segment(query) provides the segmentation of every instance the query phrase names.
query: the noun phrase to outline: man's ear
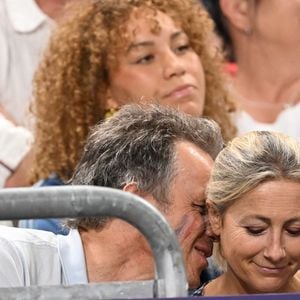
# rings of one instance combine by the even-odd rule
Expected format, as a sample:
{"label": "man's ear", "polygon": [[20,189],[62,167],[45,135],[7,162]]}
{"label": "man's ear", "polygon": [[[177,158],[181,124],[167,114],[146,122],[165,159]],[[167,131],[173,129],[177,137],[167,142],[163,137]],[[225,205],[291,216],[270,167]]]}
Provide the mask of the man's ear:
{"label": "man's ear", "polygon": [[152,194],[148,192],[142,191],[139,189],[136,182],[130,182],[125,185],[122,190],[126,192],[129,192],[134,194],[144,199],[150,203],[154,206],[159,209],[159,204]]}
{"label": "man's ear", "polygon": [[215,205],[209,200],[207,200],[206,205],[207,205],[209,221],[210,222],[213,233],[217,236],[219,236],[222,228],[222,221],[221,216]]}
{"label": "man's ear", "polygon": [[232,27],[243,33],[248,34],[251,32],[252,28],[252,24],[251,20],[253,4],[252,5],[251,0],[220,0],[220,7],[224,16],[225,16],[228,21]]}
{"label": "man's ear", "polygon": [[126,192],[129,192],[137,195],[141,197],[141,193],[140,190],[139,190],[136,182],[132,182],[128,183],[124,186],[122,190]]}

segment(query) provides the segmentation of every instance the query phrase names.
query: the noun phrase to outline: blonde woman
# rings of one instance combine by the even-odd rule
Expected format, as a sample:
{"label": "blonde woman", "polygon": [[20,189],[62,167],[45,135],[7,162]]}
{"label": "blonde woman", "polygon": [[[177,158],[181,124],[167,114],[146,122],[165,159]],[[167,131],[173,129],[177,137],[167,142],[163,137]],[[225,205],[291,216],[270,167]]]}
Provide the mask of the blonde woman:
{"label": "blonde woman", "polygon": [[300,267],[300,143],[289,137],[279,133],[262,132],[251,132],[243,136],[233,139],[226,148],[222,150],[216,160],[208,186],[208,199],[209,217],[213,231],[219,239],[215,249],[217,257],[225,269],[224,274],[202,287],[197,293],[203,295],[224,295],[266,293],[287,293],[300,291],[300,277],[297,273]]}

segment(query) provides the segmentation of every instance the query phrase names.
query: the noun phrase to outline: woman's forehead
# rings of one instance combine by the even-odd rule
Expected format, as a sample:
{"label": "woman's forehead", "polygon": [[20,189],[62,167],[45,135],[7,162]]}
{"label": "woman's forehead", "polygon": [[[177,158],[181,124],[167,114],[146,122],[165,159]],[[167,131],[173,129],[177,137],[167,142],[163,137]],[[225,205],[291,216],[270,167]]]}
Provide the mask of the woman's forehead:
{"label": "woman's forehead", "polygon": [[181,30],[181,28],[174,18],[167,14],[158,10],[151,9],[145,10],[139,9],[135,9],[130,15],[128,20],[125,24],[125,28],[124,35],[126,35],[129,40],[135,39],[137,36],[145,34],[159,34],[163,28],[163,30],[167,29],[171,31],[176,31]]}

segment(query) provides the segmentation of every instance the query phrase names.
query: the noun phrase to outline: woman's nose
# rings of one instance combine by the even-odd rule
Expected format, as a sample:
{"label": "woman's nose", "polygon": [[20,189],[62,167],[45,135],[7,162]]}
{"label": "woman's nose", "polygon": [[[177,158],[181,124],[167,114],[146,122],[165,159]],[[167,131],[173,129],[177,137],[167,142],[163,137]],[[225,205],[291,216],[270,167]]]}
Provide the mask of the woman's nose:
{"label": "woman's nose", "polygon": [[171,50],[168,50],[164,58],[164,76],[166,80],[175,76],[182,76],[186,71],[186,67],[184,63],[184,61],[181,56],[178,55]]}
{"label": "woman's nose", "polygon": [[280,237],[272,237],[268,242],[268,243],[265,248],[264,252],[264,256],[268,259],[273,262],[277,262],[283,259],[286,255],[286,251],[283,245]]}

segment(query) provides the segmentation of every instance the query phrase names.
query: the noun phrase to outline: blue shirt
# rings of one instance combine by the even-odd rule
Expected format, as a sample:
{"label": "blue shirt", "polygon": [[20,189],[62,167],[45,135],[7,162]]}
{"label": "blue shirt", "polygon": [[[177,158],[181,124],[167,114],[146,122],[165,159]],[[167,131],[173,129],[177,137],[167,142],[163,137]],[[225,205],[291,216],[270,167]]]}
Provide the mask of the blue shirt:
{"label": "blue shirt", "polygon": [[[34,219],[20,220],[18,226],[22,228],[27,228],[48,231],[52,232],[56,234],[67,235],[69,231],[70,230],[63,225],[63,220],[61,219],[56,219],[52,218],[50,219]],[[55,175],[51,175],[53,176],[50,176],[46,179],[39,182],[34,186],[36,187],[47,186],[55,186],[64,185],[64,183]]]}

